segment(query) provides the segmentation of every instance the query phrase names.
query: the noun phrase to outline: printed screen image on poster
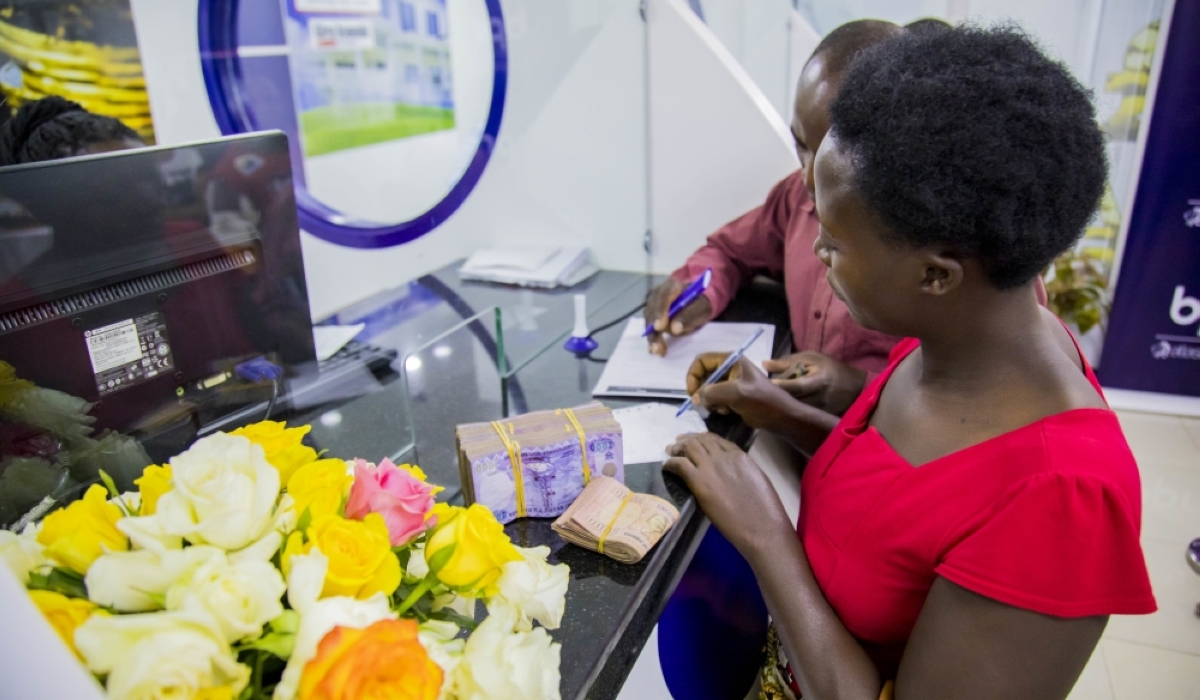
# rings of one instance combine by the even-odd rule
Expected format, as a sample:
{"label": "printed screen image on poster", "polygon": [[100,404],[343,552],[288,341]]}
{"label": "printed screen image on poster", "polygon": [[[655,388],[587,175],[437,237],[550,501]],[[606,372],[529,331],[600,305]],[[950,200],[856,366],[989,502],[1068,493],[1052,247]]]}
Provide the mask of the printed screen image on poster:
{"label": "printed screen image on poster", "polygon": [[444,0],[290,0],[287,25],[296,102],[305,156],[314,156],[449,129],[455,127],[448,17]]}
{"label": "printed screen image on poster", "polygon": [[410,220],[426,212],[450,191],[469,163],[479,143],[487,115],[494,80],[490,23],[483,0],[278,0],[283,11],[294,106],[304,162],[304,179],[309,192],[324,204],[362,220],[388,224]]}
{"label": "printed screen image on poster", "polygon": [[148,143],[154,144],[154,128],[129,0],[48,0],[37,2],[0,0],[0,91],[14,110],[25,103],[51,95],[57,95],[78,103],[89,111],[121,120]]}

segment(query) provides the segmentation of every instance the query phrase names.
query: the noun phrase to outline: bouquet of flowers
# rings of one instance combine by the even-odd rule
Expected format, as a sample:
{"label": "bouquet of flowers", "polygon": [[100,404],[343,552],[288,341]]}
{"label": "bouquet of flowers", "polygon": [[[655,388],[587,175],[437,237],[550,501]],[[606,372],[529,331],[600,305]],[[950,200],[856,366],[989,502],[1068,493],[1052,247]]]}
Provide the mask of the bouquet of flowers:
{"label": "bouquet of flowers", "polygon": [[[516,548],[488,509],[479,505],[463,508],[434,503],[438,490],[416,466],[325,458],[301,443],[309,428],[264,421],[235,431],[207,436],[165,464],[146,467],[135,492],[118,493],[110,478],[90,487],[82,498],[18,533],[0,530],[0,556],[17,575],[52,626],[113,699],[190,698],[209,700],[376,700],[494,700],[559,698],[559,648],[545,630],[559,627],[564,610],[569,570],[547,564],[548,548]],[[490,614],[476,627],[476,601],[483,600]]]}

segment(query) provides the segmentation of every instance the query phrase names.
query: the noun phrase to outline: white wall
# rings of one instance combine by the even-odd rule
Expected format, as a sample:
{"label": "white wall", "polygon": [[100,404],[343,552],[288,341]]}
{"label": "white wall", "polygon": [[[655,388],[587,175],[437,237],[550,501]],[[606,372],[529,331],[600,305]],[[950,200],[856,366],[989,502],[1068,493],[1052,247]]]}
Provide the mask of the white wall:
{"label": "white wall", "polygon": [[719,226],[762,203],[771,186],[798,167],[792,137],[780,114],[728,50],[682,0],[649,0],[649,37],[652,230],[654,237],[651,266],[657,271],[673,270]]}
{"label": "white wall", "polygon": [[[509,66],[508,96],[496,150],[477,187],[457,213],[439,229],[411,243],[385,250],[365,251],[335,246],[304,233],[302,237],[312,313],[316,319],[385,289],[397,286],[464,256],[484,244],[510,242],[562,241],[592,246],[602,267],[644,270],[643,236],[647,226],[646,182],[645,31],[636,0],[506,0],[502,4],[508,32]],[[157,132],[161,143],[168,144],[218,136],[200,74],[196,22],[197,0],[132,0]],[[345,172],[349,182],[367,177],[362,172]]]}
{"label": "white wall", "polygon": [[820,36],[806,19],[793,8],[791,0],[701,0],[705,24],[743,68],[786,122],[791,120],[792,102],[800,70],[819,41]]}
{"label": "white wall", "polygon": [[[1013,20],[1040,40],[1049,51],[1067,63],[1082,80],[1090,75],[1097,26],[1105,0],[798,0],[799,11],[823,35],[844,22],[864,18],[880,18],[904,24],[923,17],[938,17],[954,22],[963,20],[985,22]],[[763,0],[737,0],[741,2],[754,3]],[[709,2],[727,0],[705,0]]]}

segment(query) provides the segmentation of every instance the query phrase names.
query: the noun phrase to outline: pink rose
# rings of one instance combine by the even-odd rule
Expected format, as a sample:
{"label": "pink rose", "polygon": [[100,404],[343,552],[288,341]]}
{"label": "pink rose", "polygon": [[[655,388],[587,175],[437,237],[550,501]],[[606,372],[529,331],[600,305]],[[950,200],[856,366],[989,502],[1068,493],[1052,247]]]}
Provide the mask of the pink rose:
{"label": "pink rose", "polygon": [[426,521],[434,504],[434,487],[426,483],[407,469],[397,466],[386,458],[377,467],[361,459],[356,459],[354,465],[354,480],[345,510],[346,517],[360,520],[370,513],[377,513],[383,516],[387,524],[391,546],[401,546],[411,541],[434,523]]}

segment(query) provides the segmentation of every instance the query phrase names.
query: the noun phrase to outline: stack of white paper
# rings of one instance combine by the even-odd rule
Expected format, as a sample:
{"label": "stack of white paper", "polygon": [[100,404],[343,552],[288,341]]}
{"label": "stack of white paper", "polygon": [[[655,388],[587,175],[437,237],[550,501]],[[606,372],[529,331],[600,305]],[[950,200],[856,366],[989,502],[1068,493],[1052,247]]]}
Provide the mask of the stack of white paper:
{"label": "stack of white paper", "polygon": [[774,326],[767,324],[713,322],[707,324],[693,334],[668,340],[668,352],[665,358],[649,353],[647,340],[641,336],[647,322],[638,316],[630,319],[593,392],[593,396],[657,397],[687,399],[687,373],[696,356],[708,352],[733,352],[762,325],[765,330],[743,355],[757,366],[770,357],[774,338]]}
{"label": "stack of white paper", "polygon": [[464,280],[484,281],[530,287],[552,288],[561,286],[570,287],[597,273],[598,269],[591,261],[589,249],[584,247],[564,247],[531,245],[486,249],[477,251],[459,268],[459,277]]}
{"label": "stack of white paper", "polygon": [[625,465],[659,462],[667,460],[666,448],[675,443],[678,435],[707,432],[707,426],[695,411],[689,411],[676,418],[677,407],[660,403],[648,403],[632,407],[614,410],[612,416],[622,426],[624,461]]}

